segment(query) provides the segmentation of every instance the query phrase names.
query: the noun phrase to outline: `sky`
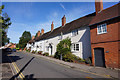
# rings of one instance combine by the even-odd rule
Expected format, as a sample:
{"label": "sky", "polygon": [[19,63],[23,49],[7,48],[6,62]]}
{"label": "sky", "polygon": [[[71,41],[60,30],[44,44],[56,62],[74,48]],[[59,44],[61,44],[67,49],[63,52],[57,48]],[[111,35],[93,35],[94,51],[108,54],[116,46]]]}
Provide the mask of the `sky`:
{"label": "sky", "polygon": [[[5,7],[3,11],[3,13],[7,13],[8,15],[11,19],[12,24],[9,28],[7,33],[9,38],[10,38],[10,42],[17,43],[19,42],[19,38],[21,37],[23,32],[26,31],[30,31],[30,32],[32,36],[36,34],[38,31],[39,30],[44,29],[46,33],[47,32],[51,30],[51,26],[52,20],[54,24],[54,28],[61,26],[61,19],[65,14],[66,18],[66,23],[68,23],[74,20],[84,16],[91,13],[95,12],[95,6],[94,2],[2,2],[3,5],[5,5]],[[114,5],[118,3],[119,2],[104,2],[103,5],[104,9],[105,9]]]}

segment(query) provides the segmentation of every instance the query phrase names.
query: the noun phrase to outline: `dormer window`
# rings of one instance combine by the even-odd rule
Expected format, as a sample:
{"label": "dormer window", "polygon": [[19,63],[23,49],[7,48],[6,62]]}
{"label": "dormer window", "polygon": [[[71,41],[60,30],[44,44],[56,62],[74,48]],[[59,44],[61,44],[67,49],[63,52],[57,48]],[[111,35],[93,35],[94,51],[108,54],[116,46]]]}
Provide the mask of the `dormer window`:
{"label": "dormer window", "polygon": [[102,34],[107,33],[107,24],[106,23],[104,24],[98,25],[97,28],[97,34]]}
{"label": "dormer window", "polygon": [[73,32],[72,30],[72,36],[74,36],[78,35],[78,30],[74,30]]}

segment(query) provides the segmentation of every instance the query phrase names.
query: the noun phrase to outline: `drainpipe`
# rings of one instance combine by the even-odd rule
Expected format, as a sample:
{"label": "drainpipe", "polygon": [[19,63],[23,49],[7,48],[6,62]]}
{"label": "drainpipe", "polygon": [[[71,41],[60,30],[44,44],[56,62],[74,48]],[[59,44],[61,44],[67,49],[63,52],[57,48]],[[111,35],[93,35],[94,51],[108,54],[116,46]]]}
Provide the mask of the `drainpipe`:
{"label": "drainpipe", "polygon": [[[62,40],[63,33],[61,31],[61,42]],[[61,61],[62,59],[62,54],[61,52],[60,59]]]}

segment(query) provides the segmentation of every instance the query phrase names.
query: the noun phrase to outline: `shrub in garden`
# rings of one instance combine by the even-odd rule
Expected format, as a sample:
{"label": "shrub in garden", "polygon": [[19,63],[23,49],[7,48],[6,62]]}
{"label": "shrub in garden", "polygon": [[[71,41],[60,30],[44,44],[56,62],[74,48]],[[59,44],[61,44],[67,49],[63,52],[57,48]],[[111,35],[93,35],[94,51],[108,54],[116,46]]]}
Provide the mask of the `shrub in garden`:
{"label": "shrub in garden", "polygon": [[32,53],[35,54],[37,52],[33,50]]}
{"label": "shrub in garden", "polygon": [[86,59],[85,58],[85,63],[88,64],[90,64],[91,66],[92,62],[92,58],[90,57]]}
{"label": "shrub in garden", "polygon": [[60,59],[60,52],[57,51],[54,56],[54,58],[59,59]]}
{"label": "shrub in garden", "polygon": [[41,55],[42,55],[42,51],[38,51],[37,53]]}
{"label": "shrub in garden", "polygon": [[55,58],[60,59],[61,53],[62,55],[63,56],[72,50],[70,50],[71,42],[70,38],[67,38],[65,39],[61,41],[60,40],[60,44],[59,42],[57,46],[57,51],[54,56]]}
{"label": "shrub in garden", "polygon": [[46,52],[42,55],[45,56],[49,56],[49,53]]}
{"label": "shrub in garden", "polygon": [[66,53],[63,57],[63,60],[67,62],[73,62],[74,60],[74,54],[73,54],[70,52]]}

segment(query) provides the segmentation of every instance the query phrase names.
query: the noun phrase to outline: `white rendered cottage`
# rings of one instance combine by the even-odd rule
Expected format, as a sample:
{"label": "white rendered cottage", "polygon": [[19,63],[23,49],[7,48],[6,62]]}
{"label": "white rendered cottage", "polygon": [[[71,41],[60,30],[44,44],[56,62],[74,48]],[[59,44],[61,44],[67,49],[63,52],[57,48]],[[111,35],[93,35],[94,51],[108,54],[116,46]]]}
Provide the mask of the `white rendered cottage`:
{"label": "white rendered cottage", "polygon": [[31,42],[26,45],[27,49],[30,48],[31,48],[31,52],[32,50],[36,51],[35,50],[39,51],[48,52],[50,56],[51,55],[54,55],[56,51],[57,45],[60,41],[68,37],[71,38],[72,45],[71,48],[71,52],[77,56],[83,59],[90,57],[91,57],[91,50],[90,35],[90,28],[88,27],[90,22],[91,22],[92,19],[95,15],[95,13],[91,13],[93,14],[90,14],[86,16],[80,18],[71,22],[66,24],[66,19],[65,15],[62,19],[62,26],[58,27],[59,28],[54,29],[54,25],[52,21],[51,27],[51,31],[50,31],[46,33],[45,34],[43,28],[41,31],[41,35],[37,36],[35,39],[30,41]]}

